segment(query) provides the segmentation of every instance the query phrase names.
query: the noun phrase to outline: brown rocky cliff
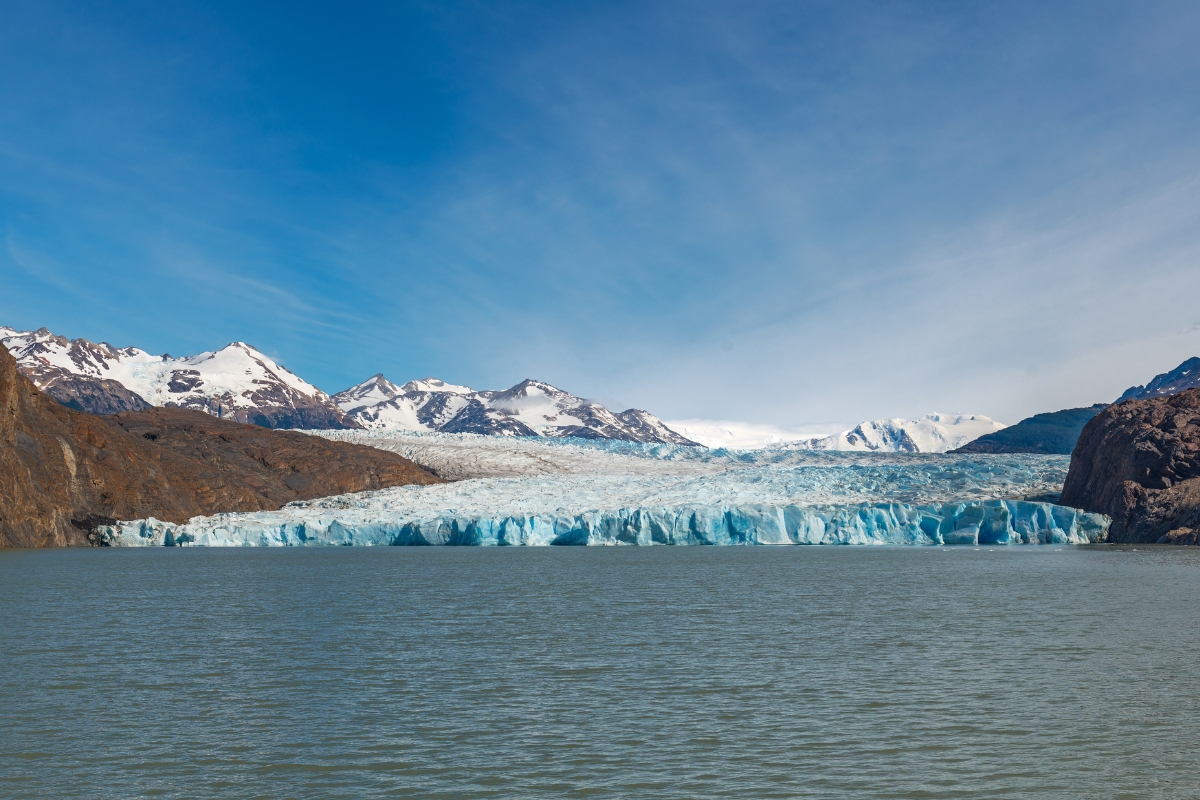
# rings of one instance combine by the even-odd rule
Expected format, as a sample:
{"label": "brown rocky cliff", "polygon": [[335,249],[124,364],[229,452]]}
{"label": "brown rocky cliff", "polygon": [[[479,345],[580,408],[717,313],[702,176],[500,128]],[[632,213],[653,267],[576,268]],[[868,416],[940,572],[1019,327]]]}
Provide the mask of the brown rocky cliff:
{"label": "brown rocky cliff", "polygon": [[1195,543],[1200,529],[1200,389],[1192,389],[1174,395],[1119,403],[1104,410],[1086,425],[1075,448],[1061,499],[1063,504],[1109,515],[1114,520],[1108,539],[1115,542]]}
{"label": "brown rocky cliff", "polygon": [[101,417],[67,408],[36,389],[19,371],[13,357],[0,346],[0,546],[39,547],[89,544],[90,527],[105,520],[153,517],[179,523],[199,514],[276,509],[291,501],[406,484],[439,483],[439,479],[397,454],[293,432],[271,430],[213,418],[203,412],[168,408]]}

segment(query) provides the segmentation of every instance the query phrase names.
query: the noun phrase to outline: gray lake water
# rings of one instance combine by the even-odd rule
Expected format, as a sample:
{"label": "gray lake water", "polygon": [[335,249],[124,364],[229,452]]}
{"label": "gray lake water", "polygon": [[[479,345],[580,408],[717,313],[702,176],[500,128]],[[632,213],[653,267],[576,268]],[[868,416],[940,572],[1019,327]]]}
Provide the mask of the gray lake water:
{"label": "gray lake water", "polygon": [[978,797],[1200,797],[1200,551],[1192,549],[1043,546],[987,549],[902,547],[156,550],[0,551],[0,797],[6,798],[739,797],[973,798]]}

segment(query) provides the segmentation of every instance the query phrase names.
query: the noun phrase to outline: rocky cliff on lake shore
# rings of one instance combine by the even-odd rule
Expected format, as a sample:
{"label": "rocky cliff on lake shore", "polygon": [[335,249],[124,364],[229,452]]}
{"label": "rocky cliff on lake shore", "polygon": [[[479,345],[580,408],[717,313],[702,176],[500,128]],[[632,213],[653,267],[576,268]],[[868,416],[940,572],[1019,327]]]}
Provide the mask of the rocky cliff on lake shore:
{"label": "rocky cliff on lake shore", "polygon": [[1085,510],[1107,514],[1114,520],[1108,537],[1111,542],[1196,544],[1200,530],[1200,389],[1190,389],[1176,394],[1118,403],[1101,412],[1084,427],[1072,457],[1060,503]]}

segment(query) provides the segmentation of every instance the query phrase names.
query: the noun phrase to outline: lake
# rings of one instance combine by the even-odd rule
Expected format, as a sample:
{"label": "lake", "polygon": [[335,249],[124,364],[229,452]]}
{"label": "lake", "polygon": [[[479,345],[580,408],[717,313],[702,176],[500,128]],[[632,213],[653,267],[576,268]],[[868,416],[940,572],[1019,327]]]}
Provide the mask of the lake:
{"label": "lake", "polygon": [[1023,546],[1019,547],[818,547],[147,549],[0,551],[0,798],[185,797],[189,798],[814,797],[830,798],[1200,797],[1200,549]]}

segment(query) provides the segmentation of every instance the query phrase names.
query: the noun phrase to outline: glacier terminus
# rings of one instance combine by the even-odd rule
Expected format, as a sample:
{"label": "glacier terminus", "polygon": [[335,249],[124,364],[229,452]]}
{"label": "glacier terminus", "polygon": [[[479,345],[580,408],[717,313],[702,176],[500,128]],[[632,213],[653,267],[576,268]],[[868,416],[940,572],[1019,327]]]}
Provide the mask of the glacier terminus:
{"label": "glacier terminus", "polygon": [[175,524],[152,519],[123,522],[99,529],[104,543],[116,546],[504,545],[995,544],[1084,544],[1105,540],[1109,519],[1050,503],[1063,483],[1069,459],[1059,456],[985,456],[824,452],[786,450],[726,451],[682,446],[562,439],[526,439],[468,434],[331,431],[322,434],[397,451],[431,468],[458,464],[455,481],[431,486],[408,486],[289,504],[278,511],[220,514]]}

